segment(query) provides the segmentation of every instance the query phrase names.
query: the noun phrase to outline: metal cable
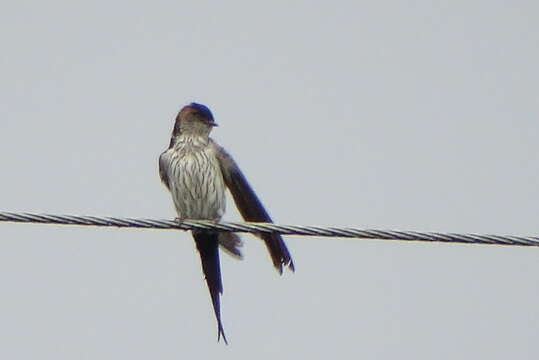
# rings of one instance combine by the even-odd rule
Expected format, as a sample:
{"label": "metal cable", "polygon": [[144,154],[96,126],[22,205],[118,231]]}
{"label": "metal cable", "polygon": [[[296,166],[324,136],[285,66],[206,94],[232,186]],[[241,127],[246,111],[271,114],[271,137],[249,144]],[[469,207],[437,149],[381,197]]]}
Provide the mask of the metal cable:
{"label": "metal cable", "polygon": [[535,246],[539,246],[539,237],[533,236],[524,237],[520,236],[446,233],[384,230],[329,227],[288,225],[279,225],[271,223],[231,223],[227,222],[217,223],[200,220],[186,220],[180,224],[175,220],[136,219],[128,218],[62,215],[0,212],[0,221],[9,222],[94,226],[140,228],[152,229],[209,230],[236,232],[258,233],[262,232],[277,233],[284,235],[292,235],[334,237],[366,239],[438,242],[476,244]]}

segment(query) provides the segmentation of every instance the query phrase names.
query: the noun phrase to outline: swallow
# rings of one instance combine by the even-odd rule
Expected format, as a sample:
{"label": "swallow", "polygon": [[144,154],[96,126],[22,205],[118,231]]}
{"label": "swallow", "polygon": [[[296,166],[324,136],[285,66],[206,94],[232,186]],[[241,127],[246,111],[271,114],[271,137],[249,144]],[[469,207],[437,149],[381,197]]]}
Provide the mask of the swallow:
{"label": "swallow", "polygon": [[[220,221],[225,211],[225,192],[228,188],[242,217],[249,222],[272,222],[271,218],[233,158],[209,136],[212,129],[217,126],[212,113],[205,105],[194,102],[183,107],[176,117],[169,146],[159,157],[159,172],[161,180],[171,194],[179,222],[188,219]],[[209,291],[218,327],[218,342],[221,337],[228,345],[221,319],[220,304],[220,296],[223,291],[219,254],[219,245],[228,252],[237,257],[241,257],[241,240],[236,233],[203,230],[193,230],[192,234],[201,259],[202,268]],[[294,272],[294,265],[290,254],[280,234],[260,233],[255,235],[263,240],[268,250],[275,268],[281,275],[285,266]]]}

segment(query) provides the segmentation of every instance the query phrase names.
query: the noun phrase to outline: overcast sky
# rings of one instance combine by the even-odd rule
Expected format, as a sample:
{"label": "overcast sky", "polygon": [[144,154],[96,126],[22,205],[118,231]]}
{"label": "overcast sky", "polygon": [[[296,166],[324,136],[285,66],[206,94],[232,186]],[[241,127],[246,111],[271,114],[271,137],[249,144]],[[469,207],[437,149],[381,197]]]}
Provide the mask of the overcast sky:
{"label": "overcast sky", "polygon": [[[234,156],[277,223],[287,224],[351,226],[363,228],[528,235],[539,235],[539,4],[535,1],[338,1],[334,2],[290,1],[255,2],[249,1],[99,1],[3,1],[0,5],[0,161],[2,165],[0,210],[127,217],[175,218],[171,197],[158,179],[157,158],[168,144],[175,114],[185,104],[195,100],[211,108],[219,125],[212,136]],[[244,261],[221,256],[225,290],[222,302],[223,321],[230,346],[218,342],[213,312],[191,236],[185,232],[0,223],[0,359],[276,359],[360,358],[365,359],[536,359],[539,355],[539,249],[530,248],[285,237],[298,271],[278,277],[261,241],[245,235]],[[230,200],[224,220],[241,219]]]}

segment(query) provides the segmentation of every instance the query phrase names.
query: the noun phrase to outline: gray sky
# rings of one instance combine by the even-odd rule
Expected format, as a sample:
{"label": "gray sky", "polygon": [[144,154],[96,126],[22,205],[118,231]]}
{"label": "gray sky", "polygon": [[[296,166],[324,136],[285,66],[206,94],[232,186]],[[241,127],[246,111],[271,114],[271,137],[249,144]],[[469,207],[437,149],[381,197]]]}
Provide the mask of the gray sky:
{"label": "gray sky", "polygon": [[[414,1],[315,2],[181,1],[130,2],[4,1],[0,6],[0,79],[0,160],[2,164],[1,210],[160,218],[175,217],[170,196],[159,181],[156,158],[167,146],[176,111],[191,100],[209,105],[220,125],[213,137],[233,154],[276,221],[284,224],[341,225],[367,228],[538,235],[539,30],[537,1],[467,1],[444,2]],[[219,343],[209,297],[191,237],[183,232],[92,228],[0,223],[0,359],[170,359],[219,357],[223,359],[328,358],[401,359],[536,359],[539,355],[537,336],[539,329],[539,249],[290,237],[286,238],[298,272],[278,277],[260,240],[245,235],[244,262],[222,256],[224,282],[223,319],[230,346]],[[240,219],[231,202],[225,220]]]}

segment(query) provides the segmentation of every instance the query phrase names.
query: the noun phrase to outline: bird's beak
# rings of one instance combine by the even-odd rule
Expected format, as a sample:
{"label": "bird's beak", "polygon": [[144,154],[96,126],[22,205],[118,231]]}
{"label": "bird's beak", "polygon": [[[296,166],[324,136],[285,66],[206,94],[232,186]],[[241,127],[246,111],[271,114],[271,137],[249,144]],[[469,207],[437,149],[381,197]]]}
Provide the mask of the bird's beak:
{"label": "bird's beak", "polygon": [[219,126],[218,125],[216,122],[212,122],[211,121],[210,126],[215,127]]}

